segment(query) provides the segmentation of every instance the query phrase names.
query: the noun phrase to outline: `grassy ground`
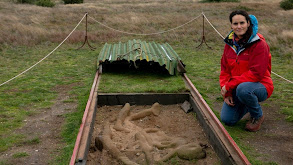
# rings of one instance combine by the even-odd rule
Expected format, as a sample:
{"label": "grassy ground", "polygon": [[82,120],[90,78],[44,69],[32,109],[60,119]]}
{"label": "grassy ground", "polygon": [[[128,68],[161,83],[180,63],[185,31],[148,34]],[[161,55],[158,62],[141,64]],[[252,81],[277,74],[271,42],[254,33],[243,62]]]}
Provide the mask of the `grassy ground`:
{"label": "grassy ground", "polygon": [[[1,124],[0,133],[1,137],[0,144],[0,151],[3,151],[10,147],[15,143],[18,143],[20,139],[15,134],[10,135],[14,129],[20,127],[27,116],[38,113],[38,109],[47,108],[51,106],[58,93],[52,89],[57,85],[78,83],[75,89],[71,93],[77,97],[75,98],[87,96],[91,85],[92,78],[95,73],[94,68],[95,70],[95,54],[86,50],[81,50],[77,52],[75,49],[71,49],[72,44],[65,49],[61,49],[56,52],[50,57],[32,70],[24,75],[19,77],[16,81],[12,81],[8,84],[1,87],[0,106]],[[51,51],[55,45],[42,45],[29,48],[25,47],[20,47],[14,48],[10,47],[3,48],[1,58],[6,59],[1,61],[1,80],[7,80],[20,71],[24,70],[42,58],[45,54]],[[84,91],[82,95],[80,95],[80,91]],[[87,63],[90,65],[83,65],[83,63]],[[79,107],[82,109],[85,107]]]}
{"label": "grassy ground", "polygon": [[[127,0],[114,1],[106,0],[97,2],[93,0],[89,0],[79,5],[62,5],[59,0],[54,8],[45,8],[29,5],[16,4],[7,0],[0,2],[0,54],[0,83],[4,82],[32,65],[42,58],[57,46],[66,36],[80,19],[85,12],[89,12],[91,17],[119,30],[141,33],[148,33],[160,31],[180,25],[199,15],[203,11],[214,25],[223,35],[229,31],[228,14],[235,9],[244,9],[258,17],[260,24],[260,31],[265,37],[271,48],[272,57],[272,70],[292,81],[293,36],[292,21],[292,11],[282,11],[278,6],[278,1],[270,1],[270,3],[255,2],[228,3],[214,4],[198,3],[194,1],[175,1],[151,0],[143,2],[136,0]],[[205,45],[200,49],[195,49],[201,39],[202,20],[198,19],[192,23],[172,32],[160,35],[142,37],[125,35],[107,29],[99,25],[93,20],[89,18],[89,40],[98,49],[92,52],[88,49],[74,50],[80,45],[84,38],[84,24],[77,29],[65,44],[48,58],[32,70],[7,84],[0,87],[0,121],[1,125],[0,132],[0,152],[23,143],[27,139],[23,135],[15,133],[15,129],[21,127],[25,119],[29,116],[37,114],[39,110],[52,106],[59,93],[53,90],[56,85],[69,84],[77,84],[70,92],[74,101],[78,104],[76,111],[66,115],[66,121],[63,127],[63,137],[66,144],[60,156],[56,158],[60,164],[68,164],[84,109],[87,101],[89,92],[95,72],[95,65],[98,52],[105,42],[114,43],[118,41],[126,41],[132,38],[160,42],[168,42],[181,57],[186,66],[189,77],[214,111],[218,116],[218,108],[222,101],[219,91],[218,80],[220,61],[223,45],[221,39],[210,26],[206,26],[206,38],[209,46],[213,46],[213,50],[207,49]],[[180,77],[132,73],[122,73],[118,74],[104,73],[99,87],[102,92],[178,92],[186,90]],[[269,109],[272,105],[279,107],[281,113],[286,114],[287,121],[293,121],[293,85],[272,74],[275,87],[274,93],[267,103],[262,104]],[[244,145],[241,139],[250,135],[242,130],[243,123],[236,127],[227,127],[229,132],[250,160],[255,164],[265,163],[256,159],[257,155],[251,153],[251,148]],[[27,153],[18,153],[15,157],[25,157]],[[265,8],[270,8],[270,11],[263,12]],[[5,164],[5,160],[3,160],[0,164]]]}

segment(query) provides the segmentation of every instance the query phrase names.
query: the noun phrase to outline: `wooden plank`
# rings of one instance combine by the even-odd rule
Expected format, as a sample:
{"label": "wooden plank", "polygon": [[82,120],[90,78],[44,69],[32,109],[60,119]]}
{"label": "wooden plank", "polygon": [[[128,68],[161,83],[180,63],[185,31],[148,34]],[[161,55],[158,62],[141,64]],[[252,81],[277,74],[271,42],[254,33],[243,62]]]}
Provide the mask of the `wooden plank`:
{"label": "wooden plank", "polygon": [[98,101],[99,99],[98,105],[124,105],[125,103],[129,103],[132,105],[151,105],[156,102],[166,105],[171,104],[176,104],[183,103],[185,100],[189,100],[189,93],[99,93],[98,96]]}

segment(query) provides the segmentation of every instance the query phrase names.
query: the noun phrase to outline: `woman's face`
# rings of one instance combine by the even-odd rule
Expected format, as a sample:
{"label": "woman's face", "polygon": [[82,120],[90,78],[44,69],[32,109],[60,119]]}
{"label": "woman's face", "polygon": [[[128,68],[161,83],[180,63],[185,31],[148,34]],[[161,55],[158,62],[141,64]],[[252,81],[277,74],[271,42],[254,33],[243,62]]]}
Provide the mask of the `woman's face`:
{"label": "woman's face", "polygon": [[245,17],[241,15],[236,15],[232,17],[232,22],[231,26],[235,34],[241,39],[248,29],[248,28],[250,25],[250,23],[246,21]]}

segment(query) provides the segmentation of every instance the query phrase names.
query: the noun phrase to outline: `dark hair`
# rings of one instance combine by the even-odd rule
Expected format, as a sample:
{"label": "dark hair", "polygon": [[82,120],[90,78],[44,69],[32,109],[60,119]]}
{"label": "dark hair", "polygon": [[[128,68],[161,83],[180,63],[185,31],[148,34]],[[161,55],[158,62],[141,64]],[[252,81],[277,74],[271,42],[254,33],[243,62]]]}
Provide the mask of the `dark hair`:
{"label": "dark hair", "polygon": [[243,39],[247,41],[250,37],[252,34],[252,30],[253,32],[252,28],[252,24],[249,16],[247,12],[243,10],[236,10],[232,12],[231,13],[229,17],[230,23],[232,23],[232,18],[236,15],[240,15],[244,16],[248,24],[249,21],[250,25],[247,30],[245,34],[243,35]]}

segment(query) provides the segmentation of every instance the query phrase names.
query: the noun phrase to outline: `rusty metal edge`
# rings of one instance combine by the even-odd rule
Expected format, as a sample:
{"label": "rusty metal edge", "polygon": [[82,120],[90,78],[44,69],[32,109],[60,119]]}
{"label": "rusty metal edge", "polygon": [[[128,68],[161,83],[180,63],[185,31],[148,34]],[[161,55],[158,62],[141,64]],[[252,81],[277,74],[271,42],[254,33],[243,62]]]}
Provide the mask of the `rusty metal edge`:
{"label": "rusty metal edge", "polygon": [[[79,160],[78,159],[77,161],[77,156],[81,154],[79,152],[78,154],[80,147],[81,141],[83,136],[86,135],[84,132],[85,127],[88,127],[88,125],[86,125],[88,118],[89,110],[92,108],[90,108],[93,103],[96,104],[97,101],[96,100],[97,97],[94,97],[95,93],[97,93],[96,90],[97,92],[98,84],[99,72],[97,69],[94,80],[87,103],[80,127],[76,140],[75,144],[71,158],[70,163],[70,165],[74,165],[76,162],[80,161],[84,161],[79,159],[81,158],[78,158]],[[87,146],[87,142],[86,142],[82,144],[84,145],[85,143]],[[90,130],[89,134],[91,132]],[[85,140],[87,139],[82,139]],[[91,111],[90,113],[92,113]],[[92,120],[91,118],[90,120]]]}
{"label": "rusty metal edge", "polygon": [[85,124],[85,127],[82,136],[81,141],[77,155],[76,160],[79,162],[75,164],[78,165],[80,165],[80,161],[82,165],[85,162],[89,151],[90,143],[93,131],[95,120],[97,108],[97,98],[98,93],[97,93],[100,77],[99,75],[97,82],[97,84],[95,88],[93,97],[90,108],[88,114]]}
{"label": "rusty metal edge", "polygon": [[185,73],[184,74],[183,72],[182,77],[186,84],[190,89],[191,94],[193,97],[195,101],[196,106],[198,110],[199,114],[201,114],[204,121],[201,123],[205,123],[206,126],[209,125],[208,127],[211,131],[208,133],[214,132],[213,134],[217,136],[212,138],[218,140],[218,144],[214,144],[219,145],[215,147],[223,146],[225,150],[218,150],[218,154],[224,154],[219,152],[226,152],[228,157],[232,159],[222,158],[224,157],[221,158],[224,164],[228,162],[224,162],[230,160],[229,163],[233,164],[242,165],[251,165],[251,164],[238,146],[218,119],[208,105],[190,80]]}

